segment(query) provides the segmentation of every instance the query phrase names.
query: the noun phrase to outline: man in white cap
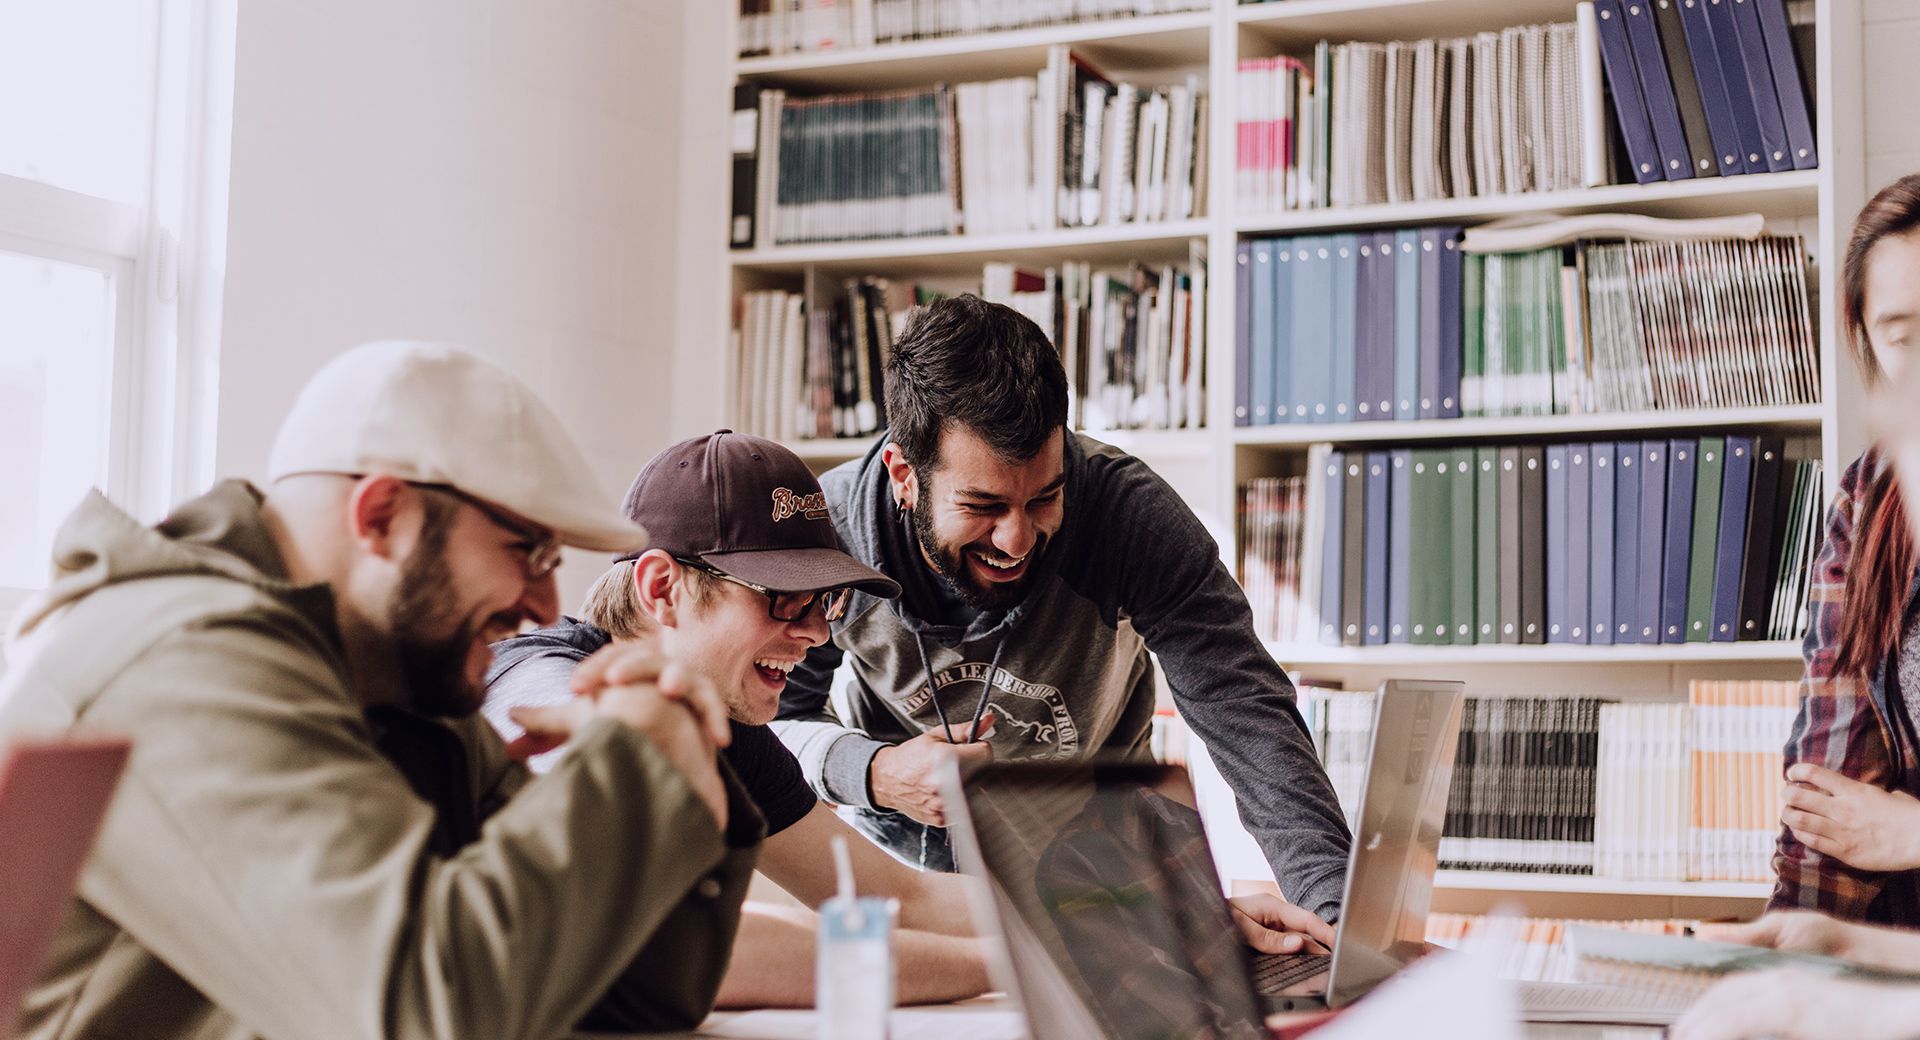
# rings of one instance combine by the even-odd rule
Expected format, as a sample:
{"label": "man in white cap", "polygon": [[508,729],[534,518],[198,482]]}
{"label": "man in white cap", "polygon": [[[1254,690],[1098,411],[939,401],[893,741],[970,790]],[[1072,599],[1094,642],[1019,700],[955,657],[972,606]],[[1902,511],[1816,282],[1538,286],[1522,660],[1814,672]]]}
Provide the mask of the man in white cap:
{"label": "man in white cap", "polygon": [[584,664],[574,678],[582,697],[516,715],[533,743],[571,746],[549,773],[533,780],[479,715],[490,642],[557,615],[552,571],[562,544],[618,553],[637,550],[645,536],[603,492],[553,414],[504,371],[457,350],[421,344],[369,344],[335,359],[302,392],[272,449],[270,489],[226,481],[149,529],[95,494],[60,529],[49,591],[22,611],[0,690],[0,735],[81,725],[136,737],[127,775],[24,1015],[23,1036],[358,1038],[567,1035],[577,1024],[616,1029],[684,1028],[705,1015],[725,966],[763,821],[716,752],[731,738],[712,683],[628,647]]}

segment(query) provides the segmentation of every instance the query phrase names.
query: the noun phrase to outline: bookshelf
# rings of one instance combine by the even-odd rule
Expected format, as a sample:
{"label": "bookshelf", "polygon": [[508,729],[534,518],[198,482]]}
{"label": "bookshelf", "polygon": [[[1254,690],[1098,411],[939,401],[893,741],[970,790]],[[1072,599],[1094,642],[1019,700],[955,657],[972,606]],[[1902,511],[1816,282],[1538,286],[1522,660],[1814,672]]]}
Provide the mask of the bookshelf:
{"label": "bookshelf", "polygon": [[[1159,86],[1199,73],[1210,95],[1206,210],[1196,219],[984,235],[955,235],[789,245],[729,251],[723,258],[729,300],[705,322],[702,363],[733,328],[732,303],[745,291],[779,286],[819,300],[820,286],[857,275],[976,279],[985,260],[1042,266],[1077,260],[1099,265],[1181,262],[1192,241],[1203,242],[1208,263],[1206,427],[1200,429],[1093,432],[1155,465],[1188,500],[1232,560],[1237,488],[1250,478],[1299,473],[1312,444],[1405,446],[1765,432],[1810,446],[1822,461],[1828,489],[1865,443],[1859,386],[1841,340],[1832,285],[1851,222],[1867,195],[1862,142],[1862,0],[1816,0],[1812,91],[1820,166],[1812,170],[1274,213],[1241,208],[1234,194],[1236,70],[1239,59],[1307,53],[1317,41],[1377,41],[1458,36],[1523,24],[1573,20],[1574,0],[1280,0],[1252,5],[1216,0],[1208,10],[951,37],[833,52],[737,58],[727,55],[733,83],[755,83],[801,94],[889,89],[1030,75],[1044,67],[1049,47],[1066,43],[1116,76]],[[1802,235],[1812,257],[1820,402],[1778,407],[1234,427],[1235,247],[1253,237],[1454,223],[1469,225],[1519,215],[1610,210],[1674,218],[1761,213],[1770,231]],[[1801,670],[1797,640],[1667,645],[1415,646],[1342,647],[1277,643],[1268,648],[1283,665],[1363,689],[1393,675],[1467,679],[1471,692],[1564,692],[1632,700],[1685,698],[1689,680],[1721,678],[1794,679]],[[1442,872],[1439,910],[1517,897],[1532,911],[1599,917],[1753,912],[1769,888],[1755,882],[1623,882],[1581,876]],[[821,471],[864,452],[873,438],[798,440],[794,449]],[[711,215],[716,238],[722,237],[725,212]]]}

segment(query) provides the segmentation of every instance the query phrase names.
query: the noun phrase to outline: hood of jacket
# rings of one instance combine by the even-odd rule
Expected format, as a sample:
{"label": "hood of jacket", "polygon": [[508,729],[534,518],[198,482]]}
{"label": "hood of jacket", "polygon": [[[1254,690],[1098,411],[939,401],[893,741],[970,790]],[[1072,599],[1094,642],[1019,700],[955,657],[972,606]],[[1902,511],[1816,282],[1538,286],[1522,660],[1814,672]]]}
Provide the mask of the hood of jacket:
{"label": "hood of jacket", "polygon": [[331,590],[324,584],[298,585],[291,582],[262,514],[263,493],[243,480],[228,480],[178,507],[161,523],[147,527],[96,491],[90,491],[55,533],[49,586],[20,607],[9,635],[12,640],[24,639],[66,608],[101,591],[137,582],[180,576],[215,577],[242,583],[291,606],[338,643]]}

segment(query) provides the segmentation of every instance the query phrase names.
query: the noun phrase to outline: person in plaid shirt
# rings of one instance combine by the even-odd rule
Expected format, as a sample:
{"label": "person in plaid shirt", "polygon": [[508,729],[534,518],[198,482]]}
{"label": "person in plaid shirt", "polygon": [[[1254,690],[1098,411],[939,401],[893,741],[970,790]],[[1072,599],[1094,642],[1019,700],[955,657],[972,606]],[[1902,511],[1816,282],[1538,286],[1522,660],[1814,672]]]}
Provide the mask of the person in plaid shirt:
{"label": "person in plaid shirt", "polygon": [[[1777,880],[1769,908],[1818,911],[1838,918],[1920,927],[1920,737],[1920,615],[1916,615],[1915,546],[1892,466],[1877,446],[1850,465],[1829,515],[1825,541],[1815,563],[1810,594],[1811,625],[1805,639],[1806,678],[1801,710],[1786,749],[1788,788],[1774,864]],[[1841,286],[1843,319],[1854,358],[1870,391],[1882,392],[1902,375],[1910,339],[1920,335],[1920,175],[1909,175],[1880,192],[1862,211],[1847,251]]]}
{"label": "person in plaid shirt", "polygon": [[[1848,467],[1813,574],[1805,697],[1787,750],[1789,786],[1774,864],[1778,877],[1767,915],[1747,925],[1701,925],[1702,937],[1835,956],[1889,971],[1920,974],[1920,873],[1920,762],[1920,617],[1915,545],[1920,543],[1920,514],[1904,507],[1901,495],[1920,494],[1920,369],[1908,356],[1910,340],[1920,334],[1920,175],[1914,173],[1883,189],[1861,212],[1846,255],[1841,286],[1844,325],[1870,394],[1878,445]],[[1736,1040],[1764,1035],[1813,1040],[1891,1040],[1912,1035],[1920,1014],[1920,984],[1896,985],[1780,969],[1734,976],[1713,986],[1668,1033],[1672,1040]]]}

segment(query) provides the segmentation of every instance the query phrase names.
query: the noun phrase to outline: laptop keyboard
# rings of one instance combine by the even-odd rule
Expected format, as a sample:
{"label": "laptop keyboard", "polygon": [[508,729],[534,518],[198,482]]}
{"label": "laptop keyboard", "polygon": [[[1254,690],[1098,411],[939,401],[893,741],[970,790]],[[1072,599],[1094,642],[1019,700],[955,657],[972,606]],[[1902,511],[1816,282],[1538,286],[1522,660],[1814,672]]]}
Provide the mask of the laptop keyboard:
{"label": "laptop keyboard", "polygon": [[1256,992],[1262,995],[1274,995],[1291,986],[1328,970],[1331,956],[1310,954],[1256,954],[1253,963],[1253,978]]}

